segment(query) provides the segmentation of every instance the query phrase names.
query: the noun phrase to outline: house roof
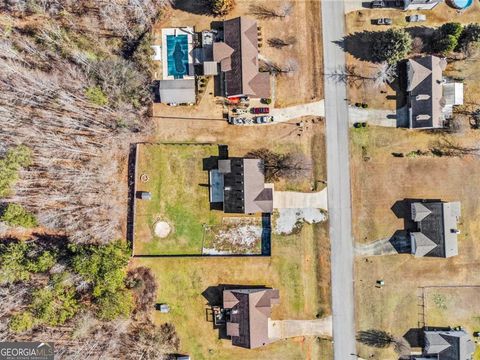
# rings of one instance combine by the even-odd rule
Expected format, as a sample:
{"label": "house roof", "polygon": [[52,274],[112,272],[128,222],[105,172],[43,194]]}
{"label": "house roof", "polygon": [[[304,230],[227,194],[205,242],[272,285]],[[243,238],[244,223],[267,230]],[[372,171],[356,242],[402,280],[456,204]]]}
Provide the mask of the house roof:
{"label": "house roof", "polygon": [[195,84],[194,79],[176,79],[174,80],[159,80],[159,91],[160,101],[163,103],[174,103],[178,104],[185,103],[196,103]]}
{"label": "house roof", "polygon": [[[268,344],[270,341],[268,331],[268,320],[271,315],[271,306],[279,303],[279,292],[275,289],[234,289],[223,291],[223,305],[224,309],[230,309],[230,318],[227,322],[227,334],[231,336],[233,345],[249,348],[256,348]],[[236,298],[236,302],[231,299]]]}
{"label": "house roof", "polygon": [[412,220],[416,222],[417,230],[410,233],[412,241],[412,253],[420,257],[424,256],[433,257],[450,257],[458,254],[457,233],[457,225],[460,215],[460,202],[446,202],[434,201],[432,202],[416,202],[411,204],[411,210]]}
{"label": "house roof", "polygon": [[226,160],[219,160],[218,163],[219,172],[224,174],[224,201],[223,208],[225,213],[251,213],[266,212],[271,213],[273,210],[273,190],[270,188],[265,188],[265,181],[263,165],[263,161],[259,159],[230,158]]}
{"label": "house roof", "polygon": [[442,72],[445,68],[446,64],[446,60],[433,56],[427,56],[419,58],[407,60],[407,77],[408,79],[407,90],[409,94],[410,110],[410,128],[436,128],[443,127],[443,123],[442,110],[445,105],[445,101],[443,98],[443,81]]}
{"label": "house roof", "polygon": [[475,349],[475,345],[469,335],[463,330],[456,330],[454,331],[451,330],[447,331],[424,331],[425,343],[424,350],[423,348],[424,355],[437,355],[437,360],[471,360],[471,357]]}
{"label": "house roof", "polygon": [[255,20],[245,17],[238,17],[236,18],[224,21],[224,43],[228,45],[233,51],[230,56],[231,61],[229,70],[221,70],[225,72],[225,92],[226,96],[234,96],[245,95],[258,98],[263,97],[270,97],[270,81],[268,73],[260,74],[258,70],[258,34],[257,23]]}

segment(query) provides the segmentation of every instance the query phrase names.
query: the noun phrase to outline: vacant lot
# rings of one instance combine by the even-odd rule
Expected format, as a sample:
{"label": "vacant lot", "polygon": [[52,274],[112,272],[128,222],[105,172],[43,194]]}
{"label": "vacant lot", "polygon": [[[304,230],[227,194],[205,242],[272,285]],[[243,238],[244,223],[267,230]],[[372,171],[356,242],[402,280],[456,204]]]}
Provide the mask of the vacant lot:
{"label": "vacant lot", "polygon": [[[388,26],[372,25],[372,20],[385,17],[393,19],[393,27],[405,27],[414,39],[414,48],[422,48],[422,44],[427,45],[434,28],[439,26],[446,22],[459,22],[465,24],[480,21],[478,14],[480,10],[480,3],[476,2],[465,11],[459,12],[444,3],[440,4],[431,11],[400,11],[396,9],[386,9],[378,10],[364,9],[347,14],[347,33],[356,35],[369,31],[379,31],[388,29]],[[403,106],[403,101],[396,101],[396,90],[399,84],[376,86],[375,80],[381,66],[362,59],[368,55],[368,43],[361,36],[357,36],[348,41],[347,63],[351,71],[359,76],[349,78],[349,98],[352,103],[368,103],[370,108],[394,110],[398,106]],[[479,74],[479,57],[465,61],[452,62],[444,75],[465,79],[465,101],[473,100],[478,104],[478,100],[469,95],[478,92]],[[419,23],[410,23],[406,21],[406,16],[424,13],[427,17],[427,21]],[[421,49],[416,51],[421,53]],[[465,74],[460,74],[461,70]]]}
{"label": "vacant lot", "polygon": [[249,285],[264,285],[280,289],[281,304],[273,308],[272,319],[311,319],[329,314],[328,280],[322,273],[329,272],[328,263],[322,264],[324,255],[328,250],[327,227],[325,223],[313,226],[307,225],[298,234],[287,236],[274,236],[272,243],[272,256],[268,258],[183,258],[135,259],[135,265],[144,265],[152,268],[155,273],[159,287],[157,301],[170,304],[171,310],[169,314],[155,313],[155,320],[159,322],[171,321],[176,327],[181,340],[181,351],[190,355],[194,359],[257,359],[262,358],[285,359],[331,359],[329,342],[320,342],[312,338],[307,339],[297,338],[278,342],[257,350],[246,350],[232,346],[229,340],[218,340],[218,331],[213,329],[213,324],[206,320],[207,300],[202,294],[207,288],[221,284]]}
{"label": "vacant lot", "polygon": [[[203,159],[218,155],[218,148],[214,145],[180,145],[140,144],[137,150],[137,191],[147,191],[152,193],[152,200],[136,200],[135,248],[135,254],[202,254],[203,228],[204,224],[212,226],[221,222],[222,213],[218,211],[210,211],[209,203],[208,172],[203,170]],[[159,237],[155,232],[157,222],[166,222],[172,231],[165,237]]]}
{"label": "vacant lot", "polygon": [[[480,274],[477,269],[480,261],[479,222],[480,206],[476,198],[479,190],[480,159],[476,157],[449,157],[415,156],[410,152],[418,150],[427,151],[437,145],[442,135],[425,132],[414,132],[405,130],[369,127],[361,130],[352,130],[351,137],[352,158],[351,162],[354,236],[357,242],[364,243],[391,236],[397,230],[403,228],[403,223],[390,209],[396,201],[406,198],[426,198],[448,200],[458,200],[462,202],[461,234],[459,238],[459,255],[450,259],[418,258],[408,255],[361,258],[356,259],[356,281],[355,285],[357,320],[357,329],[362,330],[373,328],[386,330],[398,336],[404,335],[409,329],[422,325],[423,318],[421,310],[421,287],[436,286],[480,285]],[[442,326],[464,325],[469,331],[478,330],[478,310],[471,308],[478,298],[472,291],[446,296],[445,303],[451,311],[448,316],[445,311],[441,312],[432,305],[433,290],[428,290],[427,325]],[[375,350],[361,346],[360,355],[364,357],[374,354],[380,359],[395,358],[392,350]],[[460,141],[465,147],[478,142],[478,134],[471,131],[461,136],[452,136],[451,141]],[[386,285],[382,288],[375,288],[375,281],[383,278]],[[403,153],[404,157],[394,157],[391,153]],[[461,296],[463,301],[455,300],[455,296]]]}
{"label": "vacant lot", "polygon": [[[287,76],[281,76],[276,79],[274,87],[276,106],[285,106],[314,101],[323,98],[322,59],[322,51],[320,1],[316,0],[272,0],[244,0],[236,2],[236,8],[225,18],[229,19],[238,16],[256,17],[252,10],[253,5],[279,11],[283,6],[292,5],[290,15],[284,18],[266,19],[258,19],[258,24],[261,29],[261,40],[260,55],[273,62],[283,67],[288,64],[292,64],[297,71]],[[194,26],[196,31],[201,31],[210,28],[212,22],[223,20],[219,17],[215,18],[209,15],[208,6],[204,1],[176,0],[173,8],[163,15],[161,20],[155,27],[153,36],[159,36],[162,27],[172,27]],[[295,43],[280,50],[269,47],[267,43],[269,38],[294,39]],[[212,95],[203,96],[200,106],[208,113],[208,105],[215,105]],[[221,108],[218,104],[214,113],[218,114]],[[207,89],[204,94],[209,94],[212,89]],[[174,109],[175,114],[182,111]],[[162,107],[165,111],[169,111],[167,107]]]}

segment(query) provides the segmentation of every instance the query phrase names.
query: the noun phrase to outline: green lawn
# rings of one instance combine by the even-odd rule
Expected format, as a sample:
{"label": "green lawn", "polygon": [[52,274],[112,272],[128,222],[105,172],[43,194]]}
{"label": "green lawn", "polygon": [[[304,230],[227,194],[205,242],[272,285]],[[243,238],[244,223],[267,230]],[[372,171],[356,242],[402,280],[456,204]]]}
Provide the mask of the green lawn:
{"label": "green lawn", "polygon": [[329,342],[319,342],[313,338],[297,338],[277,342],[256,350],[247,350],[232,346],[229,340],[218,340],[218,331],[214,330],[212,324],[206,320],[207,300],[201,295],[208,287],[222,284],[249,285],[263,285],[280,289],[280,304],[273,307],[272,319],[313,319],[325,306],[322,302],[319,292],[318,280],[318,235],[314,234],[313,226],[307,224],[298,234],[286,236],[272,235],[272,257],[248,257],[158,258],[154,259],[138,258],[134,259],[134,265],[150,267],[154,271],[159,288],[156,301],[170,304],[171,310],[169,314],[155,313],[155,322],[173,322],[181,339],[181,352],[188,353],[194,360],[207,359],[281,359],[328,359]]}
{"label": "green lawn", "polygon": [[[203,159],[218,155],[217,145],[211,145],[139,144],[137,150],[137,174],[136,183],[137,191],[149,191],[153,195],[151,200],[136,200],[135,221],[134,255],[173,254],[202,254],[203,224],[215,225],[221,222],[222,213],[211,211],[209,205],[208,172],[203,170]],[[156,237],[154,231],[155,224],[158,220],[167,222],[172,229],[169,235],[164,238]],[[142,181],[142,174],[144,180],[147,175],[149,181]]]}

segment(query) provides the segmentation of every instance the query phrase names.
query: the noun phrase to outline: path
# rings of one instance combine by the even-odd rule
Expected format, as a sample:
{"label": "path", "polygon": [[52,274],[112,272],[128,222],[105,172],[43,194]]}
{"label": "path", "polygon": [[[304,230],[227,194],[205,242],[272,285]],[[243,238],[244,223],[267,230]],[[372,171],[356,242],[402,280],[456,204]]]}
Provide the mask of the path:
{"label": "path", "polygon": [[332,317],[330,316],[322,319],[310,320],[273,320],[269,319],[269,338],[273,340],[285,339],[286,338],[302,336],[310,336],[331,337],[332,333]]}
{"label": "path", "polygon": [[282,191],[275,191],[273,199],[273,208],[276,209],[295,208],[293,209],[310,208],[314,208],[326,210],[328,209],[327,202],[327,188],[319,192],[309,193],[298,192]]}
{"label": "path", "polygon": [[[348,114],[346,83],[335,81],[332,77],[324,76],[327,156],[328,200],[331,249],[332,305],[333,320],[334,356],[336,360],[356,359],[354,299],[353,249],[351,203],[350,190]],[[341,47],[334,42],[342,41],[345,34],[344,0],[323,0],[321,9],[322,13],[324,60],[324,74],[334,73],[339,68],[345,68],[345,55]]]}
{"label": "path", "polygon": [[355,247],[355,255],[360,256],[372,256],[393,255],[401,253],[410,253],[411,247],[410,241],[406,233],[402,233],[392,237],[379,240],[366,244],[357,244]]}
{"label": "path", "polygon": [[349,108],[349,116],[350,124],[352,125],[357,122],[366,122],[370,125],[380,126],[387,127],[404,127],[408,126],[408,110],[406,106],[397,110],[369,109],[365,109],[351,106]]}

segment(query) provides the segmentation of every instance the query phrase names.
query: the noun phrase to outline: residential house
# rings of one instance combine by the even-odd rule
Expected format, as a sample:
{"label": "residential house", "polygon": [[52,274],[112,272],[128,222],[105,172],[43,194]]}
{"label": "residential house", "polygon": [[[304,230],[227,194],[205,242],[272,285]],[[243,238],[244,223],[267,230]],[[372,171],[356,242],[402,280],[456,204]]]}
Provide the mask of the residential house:
{"label": "residential house", "polygon": [[257,21],[243,16],[232,19],[223,21],[223,41],[213,43],[213,60],[220,65],[220,74],[223,78],[223,92],[226,97],[238,97],[247,96],[253,98],[270,98],[270,78],[268,73],[259,72],[258,55],[258,34]]}
{"label": "residential house", "polygon": [[218,159],[217,167],[211,170],[209,174],[210,182],[210,202],[213,203],[221,204],[225,213],[242,213],[246,214],[259,213],[273,213],[273,186],[265,184],[263,160],[259,159],[235,158]]}
{"label": "residential house", "polygon": [[225,314],[227,336],[231,337],[232,345],[251,349],[260,347],[270,343],[268,328],[272,305],[279,304],[279,291],[276,289],[255,288],[253,289],[235,289],[223,291],[223,310]]}
{"label": "residential house", "polygon": [[459,231],[457,224],[461,213],[460,206],[460,202],[422,201],[424,202],[413,202],[411,205],[411,218],[415,223],[416,229],[410,232],[411,250],[412,254],[418,257],[442,257],[447,258],[453,256],[458,255],[458,248],[457,239]]}
{"label": "residential house", "polygon": [[425,129],[442,128],[446,126],[446,121],[452,116],[453,106],[463,104],[463,84],[448,82],[443,77],[442,72],[445,70],[447,63],[445,59],[434,56],[427,56],[419,58],[407,60],[407,86],[409,114],[409,127],[413,129]]}
{"label": "residential house", "polygon": [[403,5],[404,10],[430,10],[432,9],[440,3],[444,1],[442,0],[404,0],[403,2],[404,7]]}
{"label": "residential house", "polygon": [[423,333],[424,337],[424,343],[422,355],[413,357],[414,360],[430,360],[434,359],[441,360],[471,360],[475,349],[475,345],[470,337],[463,329],[457,330],[453,330],[449,328],[439,329],[431,329],[425,328]]}

